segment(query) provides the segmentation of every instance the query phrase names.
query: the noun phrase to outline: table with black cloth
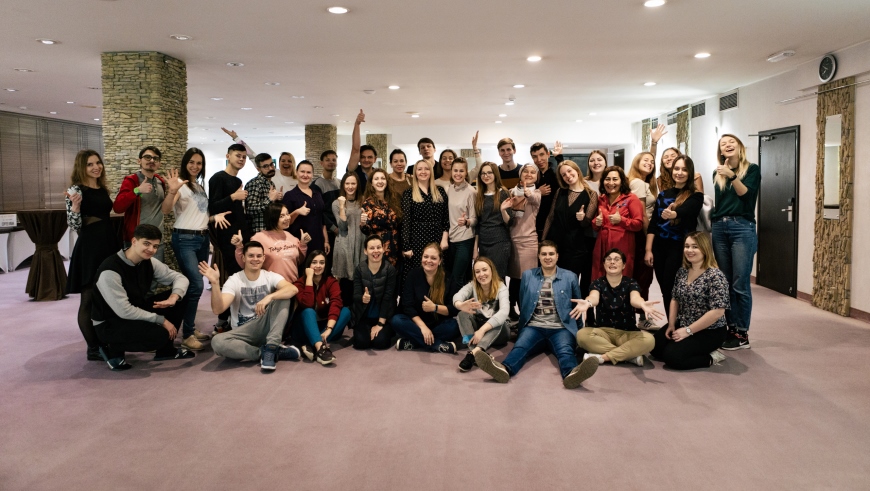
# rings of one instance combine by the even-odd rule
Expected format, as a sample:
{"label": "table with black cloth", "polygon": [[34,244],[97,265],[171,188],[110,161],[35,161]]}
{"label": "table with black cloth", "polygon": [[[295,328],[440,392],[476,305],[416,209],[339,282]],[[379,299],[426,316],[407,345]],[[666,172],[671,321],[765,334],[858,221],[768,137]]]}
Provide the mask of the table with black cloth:
{"label": "table with black cloth", "polygon": [[67,276],[62,257],[58,249],[58,244],[67,229],[67,214],[65,210],[26,210],[17,212],[19,222],[24,228],[28,236],[35,245],[35,252],[32,260],[25,291],[31,297],[36,301],[57,300],[64,298],[66,288]]}

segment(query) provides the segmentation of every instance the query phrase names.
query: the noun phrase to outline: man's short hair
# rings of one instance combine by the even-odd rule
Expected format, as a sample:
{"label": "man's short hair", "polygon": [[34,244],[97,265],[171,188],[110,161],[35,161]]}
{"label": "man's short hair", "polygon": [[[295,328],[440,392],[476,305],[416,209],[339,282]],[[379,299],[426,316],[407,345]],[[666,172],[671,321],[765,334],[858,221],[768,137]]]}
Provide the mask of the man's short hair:
{"label": "man's short hair", "polygon": [[509,144],[512,148],[515,152],[516,151],[516,147],[514,141],[510,138],[502,138],[497,144],[497,149],[499,149],[503,146]]}
{"label": "man's short hair", "polygon": [[247,251],[251,248],[259,248],[264,251],[265,251],[265,249],[263,245],[258,241],[250,241],[246,243],[245,243],[243,247],[243,255],[246,255]]}
{"label": "man's short hair", "polygon": [[545,144],[541,142],[537,142],[533,144],[532,144],[530,148],[530,153],[534,154],[535,153],[541,149],[542,149],[546,150],[549,155],[549,150]]}
{"label": "man's short hair", "polygon": [[614,253],[618,254],[624,264],[626,261],[626,256],[624,252],[617,248],[613,248],[609,250],[602,256],[602,264],[604,264],[609,256]]}
{"label": "man's short hair", "polygon": [[383,246],[383,239],[380,235],[374,234],[370,234],[372,235],[367,236],[364,242],[364,249],[367,249],[368,244],[373,241],[379,241]]}
{"label": "man's short hair", "polygon": [[419,150],[421,145],[425,143],[431,144],[434,148],[435,145],[433,141],[429,138],[425,137],[423,138],[422,138],[418,141],[417,146],[418,150]]}
{"label": "man's short hair", "polygon": [[162,158],[162,153],[157,147],[153,146],[147,146],[140,150],[139,154],[139,158],[141,159],[147,150],[148,151],[152,151],[158,158]]}
{"label": "man's short hair", "polygon": [[558,253],[558,247],[556,243],[554,241],[550,240],[544,240],[539,243],[538,248],[538,253],[539,255],[543,247],[551,247],[555,249],[556,253]]}
{"label": "man's short hair", "polygon": [[135,229],[133,233],[133,238],[137,239],[154,240],[162,240],[162,234],[161,230],[157,227],[153,225],[147,224],[139,224]]}
{"label": "man's short hair", "polygon": [[254,160],[257,167],[261,167],[259,166],[264,162],[269,161],[269,162],[273,161],[273,159],[271,155],[267,153],[261,153],[257,155],[256,156]]}
{"label": "man's short hair", "polygon": [[369,151],[373,152],[374,156],[377,158],[378,154],[376,148],[371,145],[365,144],[367,145],[362,145],[360,148],[360,154],[365,151]]}
{"label": "man's short hair", "polygon": [[320,156],[320,161],[324,161],[329,155],[335,155],[337,158],[337,154],[336,151],[332,150],[327,150],[323,152],[322,152]]}
{"label": "man's short hair", "polygon": [[228,147],[227,153],[230,153],[235,151],[239,151],[245,153],[247,152],[246,147],[243,145],[238,143],[234,143]]}

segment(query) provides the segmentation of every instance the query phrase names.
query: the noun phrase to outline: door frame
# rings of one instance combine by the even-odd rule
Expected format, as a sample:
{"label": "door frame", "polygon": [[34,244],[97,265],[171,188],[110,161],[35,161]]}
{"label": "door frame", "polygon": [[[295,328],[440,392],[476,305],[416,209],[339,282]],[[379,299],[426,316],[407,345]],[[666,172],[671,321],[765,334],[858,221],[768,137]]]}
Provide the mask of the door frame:
{"label": "door frame", "polygon": [[[794,198],[795,200],[793,213],[794,221],[794,244],[797,249],[799,245],[800,189],[800,125],[794,125],[770,130],[758,131],[758,164],[761,164],[762,137],[771,136],[780,133],[795,131],[795,181]],[[796,249],[793,267],[794,269],[794,280],[792,297],[797,298],[798,294],[798,254]],[[759,186],[758,206],[760,210],[763,205],[763,186]]]}

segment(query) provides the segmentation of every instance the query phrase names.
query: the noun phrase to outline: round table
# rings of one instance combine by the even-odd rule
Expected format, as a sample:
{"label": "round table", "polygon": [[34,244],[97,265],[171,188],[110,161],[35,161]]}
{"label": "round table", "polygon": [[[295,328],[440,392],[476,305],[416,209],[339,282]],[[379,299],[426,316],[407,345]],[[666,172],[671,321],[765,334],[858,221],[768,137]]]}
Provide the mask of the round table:
{"label": "round table", "polygon": [[24,228],[28,236],[35,245],[35,252],[32,260],[25,291],[31,297],[36,301],[57,300],[64,298],[66,289],[67,276],[62,257],[58,249],[58,244],[67,229],[67,215],[65,210],[25,210],[17,212],[19,222]]}

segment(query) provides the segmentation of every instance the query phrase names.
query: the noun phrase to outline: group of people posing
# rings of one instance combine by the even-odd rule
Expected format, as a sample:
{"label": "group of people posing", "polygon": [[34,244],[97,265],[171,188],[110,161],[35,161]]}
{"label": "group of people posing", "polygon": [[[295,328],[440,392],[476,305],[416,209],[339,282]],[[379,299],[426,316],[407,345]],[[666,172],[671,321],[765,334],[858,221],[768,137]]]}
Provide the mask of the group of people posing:
{"label": "group of people posing", "polygon": [[[139,171],[125,178],[113,203],[99,154],[89,149],[78,154],[66,200],[70,226],[80,234],[70,262],[70,291],[82,293],[78,321],[88,346],[88,359],[105,360],[114,371],[128,369],[125,351],[156,351],[155,359],[190,358],[210,338],[214,353],[231,359],[259,361],[263,370],[275,370],[277,360],[307,358],[325,365],[336,362],[330,347],[350,327],[356,349],[424,350],[453,354],[466,347],[459,369],[466,372],[477,366],[500,382],[507,382],[530,357],[548,350],[556,356],[565,387],[576,388],[605,362],[642,364],[649,353],[673,369],[704,368],[725,359],[718,349],[747,349],[751,301],[749,278],[756,247],[755,208],[760,176],[737,136],[724,135],[718,143],[713,206],[705,202],[702,179],[691,158],[672,148],[664,150],[656,177],[656,145],[666,131],[663,125],[652,132],[652,150],[636,155],[627,173],[620,167],[608,166],[605,152],[591,152],[584,173],[576,162],[563,159],[561,146],[531,145],[532,166],[514,163],[515,145],[508,137],[497,143],[502,163],[484,162],[471,172],[465,159],[446,149],[435,159],[435,143],[424,137],[417,145],[422,158],[410,167],[403,151],[396,149],[389,156],[390,169],[376,168],[377,150],[360,142],[361,111],[355,123],[346,175],[336,178],[337,152],[328,149],[320,157],[321,176],[314,178],[314,164],[282,152],[276,166],[271,154],[256,153],[232,130],[226,168],[212,175],[205,190],[205,155],[197,148],[187,150],[178,168],[160,176],[161,152],[153,146],[139,152]],[[211,283],[210,306],[219,319],[210,336],[196,328],[196,313],[205,277]],[[176,213],[170,242],[181,272],[163,265],[163,217],[170,212]],[[109,212],[124,213],[123,248],[114,242]],[[648,298],[653,274],[662,289],[664,314]],[[259,174],[244,185],[237,175],[251,156]],[[487,351],[512,340],[516,343],[501,363]],[[712,221],[712,237],[698,225]],[[175,347],[176,328],[182,331],[182,345]],[[154,296],[158,283],[171,288]],[[471,145],[479,163],[476,134]],[[654,321],[668,319],[661,329]],[[211,244],[214,261],[207,263]]]}

